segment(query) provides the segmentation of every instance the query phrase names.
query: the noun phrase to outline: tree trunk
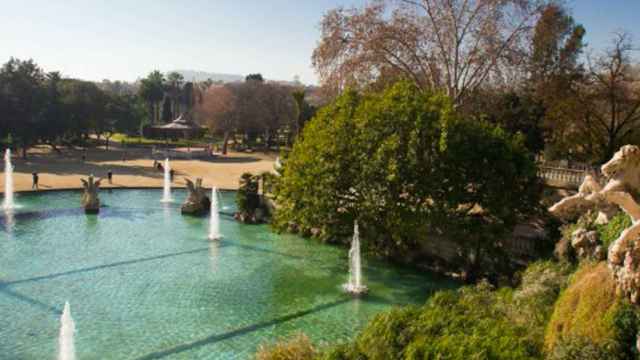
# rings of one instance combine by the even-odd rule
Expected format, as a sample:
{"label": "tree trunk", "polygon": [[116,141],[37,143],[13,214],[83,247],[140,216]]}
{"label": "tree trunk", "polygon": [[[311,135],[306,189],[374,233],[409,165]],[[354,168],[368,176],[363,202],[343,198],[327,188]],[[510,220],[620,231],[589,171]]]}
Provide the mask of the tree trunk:
{"label": "tree trunk", "polygon": [[224,134],[222,152],[222,154],[225,155],[227,154],[228,140],[229,142],[230,135],[229,131],[225,131]]}
{"label": "tree trunk", "polygon": [[[149,108],[150,112],[149,114],[151,118],[150,124],[153,125],[154,125],[155,121],[155,108],[152,102],[149,103]],[[141,137],[142,135],[142,131],[141,132]],[[142,126],[141,129],[142,130]]]}

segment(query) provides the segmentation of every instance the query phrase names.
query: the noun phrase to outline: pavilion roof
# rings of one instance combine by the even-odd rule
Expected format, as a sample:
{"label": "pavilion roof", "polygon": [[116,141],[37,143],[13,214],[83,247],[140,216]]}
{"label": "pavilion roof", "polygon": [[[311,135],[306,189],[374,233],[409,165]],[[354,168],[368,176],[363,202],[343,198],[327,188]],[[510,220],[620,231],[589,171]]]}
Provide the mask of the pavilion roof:
{"label": "pavilion roof", "polygon": [[158,129],[173,130],[199,130],[203,128],[203,127],[193,121],[191,117],[190,113],[182,113],[178,118],[167,124],[154,127]]}

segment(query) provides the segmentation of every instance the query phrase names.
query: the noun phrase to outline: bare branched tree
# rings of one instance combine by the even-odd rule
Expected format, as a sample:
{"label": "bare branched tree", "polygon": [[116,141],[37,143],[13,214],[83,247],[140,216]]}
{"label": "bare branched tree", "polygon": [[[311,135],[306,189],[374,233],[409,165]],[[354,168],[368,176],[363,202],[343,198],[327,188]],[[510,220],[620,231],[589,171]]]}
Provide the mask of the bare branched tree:
{"label": "bare branched tree", "polygon": [[361,9],[334,9],[327,13],[321,23],[322,37],[312,59],[323,86],[334,93],[347,86],[363,87],[375,83],[384,83],[400,76],[411,79],[421,88],[443,90],[458,104],[467,96],[487,81],[506,81],[515,73],[513,69],[522,65],[527,52],[526,47],[536,20],[544,6],[543,0],[379,0]]}
{"label": "bare branched tree", "polygon": [[615,33],[610,49],[596,56],[588,56],[586,76],[571,87],[571,96],[559,102],[554,110],[559,112],[557,127],[563,129],[563,136],[569,140],[568,145],[578,154],[583,154],[585,158],[590,158],[602,161],[609,159],[618,148],[631,140],[640,130],[640,75],[632,64],[631,54],[634,50],[630,36],[626,33]]}

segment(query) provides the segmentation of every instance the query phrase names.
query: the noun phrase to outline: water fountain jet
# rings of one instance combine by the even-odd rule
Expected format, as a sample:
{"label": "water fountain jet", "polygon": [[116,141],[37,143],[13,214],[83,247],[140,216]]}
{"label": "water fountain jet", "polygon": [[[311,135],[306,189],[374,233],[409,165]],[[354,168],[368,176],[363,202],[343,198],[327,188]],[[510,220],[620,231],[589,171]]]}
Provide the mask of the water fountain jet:
{"label": "water fountain jet", "polygon": [[11,161],[11,153],[10,149],[7,149],[4,156],[5,164],[4,168],[5,176],[5,181],[4,198],[2,206],[4,210],[11,210],[15,208],[14,199],[13,172],[13,167]]}
{"label": "water fountain jet", "polygon": [[171,197],[171,173],[169,158],[166,158],[164,164],[164,176],[163,197],[161,201],[161,202],[168,203],[172,202],[173,200]]}
{"label": "water fountain jet", "polygon": [[222,235],[220,234],[219,223],[218,196],[218,192],[216,187],[212,188],[211,200],[210,217],[209,240],[218,240],[222,238]]}
{"label": "water fountain jet", "polygon": [[62,315],[60,319],[61,324],[58,342],[58,360],[75,360],[76,356],[75,355],[74,336],[75,330],[75,324],[71,316],[70,309],[70,305],[66,301]]}
{"label": "water fountain jet", "polygon": [[353,295],[358,296],[366,294],[368,290],[367,286],[362,284],[362,273],[360,247],[359,232],[358,223],[354,222],[354,230],[351,247],[349,253],[349,279],[347,283],[343,285],[344,291]]}

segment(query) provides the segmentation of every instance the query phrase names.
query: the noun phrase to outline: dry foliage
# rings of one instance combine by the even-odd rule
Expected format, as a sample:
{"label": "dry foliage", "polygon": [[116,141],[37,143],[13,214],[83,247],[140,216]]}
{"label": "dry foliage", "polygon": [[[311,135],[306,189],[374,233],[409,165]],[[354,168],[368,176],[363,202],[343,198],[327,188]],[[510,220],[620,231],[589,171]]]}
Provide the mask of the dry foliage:
{"label": "dry foliage", "polygon": [[522,66],[526,58],[527,46],[535,22],[544,6],[543,1],[537,0],[424,0],[385,1],[377,0],[360,9],[335,9],[327,13],[321,22],[322,36],[319,45],[313,53],[313,64],[319,74],[322,85],[335,93],[347,86],[361,87],[374,83],[382,85],[400,77],[411,79],[421,88],[444,90],[457,104],[485,82],[507,82],[515,74],[514,69]]}

